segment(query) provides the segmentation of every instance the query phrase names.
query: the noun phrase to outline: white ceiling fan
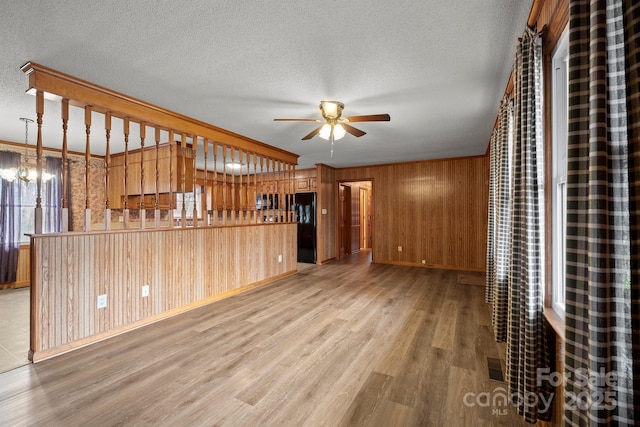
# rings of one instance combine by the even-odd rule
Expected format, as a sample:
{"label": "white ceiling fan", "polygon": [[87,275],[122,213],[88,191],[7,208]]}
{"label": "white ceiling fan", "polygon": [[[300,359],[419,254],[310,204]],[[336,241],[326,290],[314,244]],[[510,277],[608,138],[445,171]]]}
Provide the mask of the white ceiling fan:
{"label": "white ceiling fan", "polygon": [[313,122],[322,123],[321,125],[302,138],[302,140],[308,140],[318,135],[322,138],[331,141],[331,156],[333,156],[333,142],[343,137],[348,133],[356,137],[361,137],[367,133],[350,125],[349,123],[360,122],[390,121],[390,114],[380,114],[342,117],[342,113],[344,106],[343,102],[333,101],[321,101],[319,107],[322,115],[322,119],[295,118],[277,118],[273,121],[284,121]]}

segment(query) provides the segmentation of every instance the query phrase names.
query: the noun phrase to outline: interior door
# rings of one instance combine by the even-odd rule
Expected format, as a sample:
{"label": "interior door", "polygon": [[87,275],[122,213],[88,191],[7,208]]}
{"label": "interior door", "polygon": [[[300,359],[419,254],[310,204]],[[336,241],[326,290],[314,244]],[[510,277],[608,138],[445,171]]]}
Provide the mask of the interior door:
{"label": "interior door", "polygon": [[345,255],[349,255],[351,251],[351,187],[340,183],[339,192],[339,199],[340,205],[339,214],[339,235],[340,243],[339,258],[341,258]]}

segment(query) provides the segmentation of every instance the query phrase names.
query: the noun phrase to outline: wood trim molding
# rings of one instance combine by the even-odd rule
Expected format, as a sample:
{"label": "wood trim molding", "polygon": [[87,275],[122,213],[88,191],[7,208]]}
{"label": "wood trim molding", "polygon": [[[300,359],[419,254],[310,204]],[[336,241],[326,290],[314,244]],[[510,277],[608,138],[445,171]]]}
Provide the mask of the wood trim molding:
{"label": "wood trim molding", "polygon": [[70,104],[82,108],[90,106],[93,111],[104,113],[111,112],[114,117],[127,118],[137,123],[144,122],[155,127],[166,130],[177,130],[256,153],[281,160],[287,163],[297,164],[298,155],[192,118],[80,79],[33,62],[28,62],[20,68],[29,78],[28,92],[33,91],[41,91],[68,99]]}

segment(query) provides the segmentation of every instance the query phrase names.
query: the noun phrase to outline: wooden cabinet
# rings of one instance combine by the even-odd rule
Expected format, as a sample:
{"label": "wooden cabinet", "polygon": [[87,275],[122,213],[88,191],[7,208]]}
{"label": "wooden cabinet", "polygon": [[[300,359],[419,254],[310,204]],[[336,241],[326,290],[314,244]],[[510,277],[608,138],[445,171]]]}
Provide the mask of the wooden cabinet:
{"label": "wooden cabinet", "polygon": [[[143,197],[144,201],[145,209],[155,209],[155,194],[147,194],[143,196],[141,195],[132,195],[128,196],[128,205],[129,209],[139,209],[141,200]],[[177,204],[175,193],[172,196],[168,193],[160,193],[158,197],[158,208],[164,210],[169,209],[169,207],[176,208]]]}
{"label": "wooden cabinet", "polygon": [[[169,192],[182,192],[182,183],[184,178],[184,192],[193,192],[193,152],[190,146],[184,148],[174,143],[170,148],[169,143],[164,143],[157,151],[155,145],[144,150],[135,150],[128,153],[127,166],[126,170],[127,174],[126,190],[128,207],[134,209],[140,206],[140,195],[145,195],[145,207],[152,209],[155,205],[155,201],[147,202],[147,196],[155,195],[156,189],[156,154],[158,161],[158,192],[162,195],[159,199],[162,206],[168,206]],[[125,153],[119,153],[111,156],[111,163],[109,175],[109,195],[110,207],[114,209],[124,208],[125,182]],[[142,161],[144,164],[144,178],[141,186]]]}
{"label": "wooden cabinet", "polygon": [[233,186],[229,183],[225,184],[221,182],[216,183],[208,182],[206,195],[207,199],[207,204],[210,210],[254,210],[256,207],[256,189],[255,185],[246,183],[238,184]]}

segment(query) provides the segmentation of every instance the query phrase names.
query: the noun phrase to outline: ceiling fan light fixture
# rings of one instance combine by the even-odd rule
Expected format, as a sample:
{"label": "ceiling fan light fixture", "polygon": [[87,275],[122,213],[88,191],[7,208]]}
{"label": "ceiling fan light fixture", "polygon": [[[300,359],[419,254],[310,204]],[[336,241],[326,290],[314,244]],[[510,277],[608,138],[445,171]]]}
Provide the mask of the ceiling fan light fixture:
{"label": "ceiling fan light fixture", "polygon": [[325,123],[322,127],[318,135],[325,140],[329,140],[331,136],[331,129],[333,126],[333,136],[334,140],[338,140],[342,138],[347,134],[344,128],[341,124],[331,125],[333,124]]}
{"label": "ceiling fan light fixture", "polygon": [[330,119],[336,119],[340,117],[345,104],[335,101],[321,101],[320,106],[322,113],[323,117]]}

